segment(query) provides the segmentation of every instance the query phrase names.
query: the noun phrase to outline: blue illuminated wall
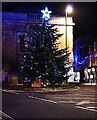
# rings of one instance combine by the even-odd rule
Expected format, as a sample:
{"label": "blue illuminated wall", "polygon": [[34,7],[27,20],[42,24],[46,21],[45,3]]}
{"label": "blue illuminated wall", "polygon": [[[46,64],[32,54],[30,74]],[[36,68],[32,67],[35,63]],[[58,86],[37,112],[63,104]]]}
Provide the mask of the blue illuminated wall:
{"label": "blue illuminated wall", "polygon": [[80,47],[81,49],[80,42],[82,39],[83,38],[81,38],[77,39],[74,43],[74,70],[75,72],[79,70],[79,63],[81,60]]}
{"label": "blue illuminated wall", "polygon": [[2,12],[2,69],[5,71],[14,72],[15,69],[17,65],[16,66],[17,60],[17,56],[19,52],[20,47],[19,34],[22,34],[22,31],[26,30],[26,29],[28,25],[36,22],[40,22],[41,20],[41,18],[42,14],[38,14],[20,13],[6,12]]}
{"label": "blue illuminated wall", "polygon": [[43,22],[42,16],[42,12],[41,14],[25,13],[21,13],[9,12],[2,12],[2,39],[3,37],[2,42],[2,69],[7,72],[14,72],[14,71],[18,65],[18,62],[21,46],[19,35],[24,34],[22,33],[26,31],[28,26],[34,24]]}
{"label": "blue illuminated wall", "polygon": [[84,76],[84,71],[87,67],[87,69],[90,68],[94,67],[97,68],[97,64],[96,60],[97,62],[97,56],[96,58],[97,54],[97,44],[96,46],[97,42],[97,36],[95,35],[86,35],[88,36],[77,38],[79,39],[75,40],[74,45],[74,71],[77,72],[79,71],[80,73],[81,80],[83,80]]}

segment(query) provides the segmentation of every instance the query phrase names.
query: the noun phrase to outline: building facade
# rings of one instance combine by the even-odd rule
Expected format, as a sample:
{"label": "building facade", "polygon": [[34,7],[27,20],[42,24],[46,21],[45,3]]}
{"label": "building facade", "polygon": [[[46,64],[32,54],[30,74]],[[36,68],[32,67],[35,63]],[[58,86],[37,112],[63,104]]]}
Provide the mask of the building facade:
{"label": "building facade", "polygon": [[[20,40],[19,35],[26,31],[28,26],[31,24],[34,24],[42,22],[42,14],[35,14],[17,13],[7,12],[3,12],[2,15],[2,69],[6,72],[17,72],[18,60],[18,56],[22,50],[23,49],[22,44]],[[60,43],[59,49],[65,48],[66,46],[65,42],[66,40],[66,30],[65,17],[53,16],[52,16],[48,22],[48,24],[53,24],[58,28],[60,33],[63,33],[63,35],[60,39],[61,45]],[[68,17],[67,20],[67,44],[69,48],[69,52],[71,52],[71,54],[69,58],[70,63],[71,61],[71,66],[73,66],[73,28],[74,24],[72,18],[73,17]],[[73,74],[73,71],[72,72]]]}
{"label": "building facade", "polygon": [[86,83],[97,83],[97,35],[89,35],[85,37],[82,37],[76,40],[74,44],[74,49],[75,47],[74,52],[74,71],[76,72],[80,72],[80,81]]}

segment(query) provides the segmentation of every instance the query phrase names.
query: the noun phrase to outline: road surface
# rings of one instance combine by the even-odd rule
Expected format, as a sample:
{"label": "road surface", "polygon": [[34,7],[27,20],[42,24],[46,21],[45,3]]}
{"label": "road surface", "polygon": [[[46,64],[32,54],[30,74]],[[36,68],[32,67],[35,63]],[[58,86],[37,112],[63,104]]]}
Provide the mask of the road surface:
{"label": "road surface", "polygon": [[5,118],[14,120],[23,119],[25,119],[24,118],[28,120],[31,118],[96,118],[97,116],[97,105],[96,107],[97,102],[96,97],[97,93],[95,87],[87,86],[85,87],[81,87],[78,89],[65,91],[63,92],[21,92],[10,90],[3,90],[2,95],[2,111],[0,111],[2,113],[3,117],[3,119]]}

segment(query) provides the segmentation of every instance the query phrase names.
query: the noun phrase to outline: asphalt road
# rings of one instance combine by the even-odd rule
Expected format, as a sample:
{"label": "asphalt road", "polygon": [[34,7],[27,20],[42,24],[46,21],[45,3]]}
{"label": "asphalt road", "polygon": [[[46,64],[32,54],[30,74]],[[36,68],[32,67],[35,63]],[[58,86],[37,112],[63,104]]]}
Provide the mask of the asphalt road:
{"label": "asphalt road", "polygon": [[97,116],[97,108],[96,104],[97,102],[96,98],[97,92],[95,88],[90,86],[88,87],[81,87],[78,89],[65,91],[63,92],[54,92],[50,93],[42,92],[33,92],[35,93],[29,92],[31,93],[23,92],[13,91],[3,90],[2,95],[2,111],[0,111],[0,114],[1,112],[3,116],[3,120],[10,119],[11,120],[25,119],[29,120],[29,118],[96,118]]}

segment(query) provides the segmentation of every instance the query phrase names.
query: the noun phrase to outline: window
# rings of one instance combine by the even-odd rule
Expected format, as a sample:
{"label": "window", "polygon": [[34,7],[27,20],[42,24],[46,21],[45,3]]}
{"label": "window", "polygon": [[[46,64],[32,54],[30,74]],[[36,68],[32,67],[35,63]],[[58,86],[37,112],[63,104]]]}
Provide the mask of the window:
{"label": "window", "polygon": [[89,67],[91,67],[91,54],[89,57]]}
{"label": "window", "polygon": [[95,53],[95,66],[97,66],[97,53]]}
{"label": "window", "polygon": [[94,43],[94,52],[96,52],[97,50],[97,41],[95,42]]}

